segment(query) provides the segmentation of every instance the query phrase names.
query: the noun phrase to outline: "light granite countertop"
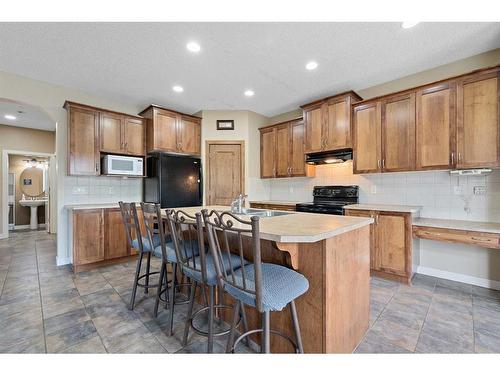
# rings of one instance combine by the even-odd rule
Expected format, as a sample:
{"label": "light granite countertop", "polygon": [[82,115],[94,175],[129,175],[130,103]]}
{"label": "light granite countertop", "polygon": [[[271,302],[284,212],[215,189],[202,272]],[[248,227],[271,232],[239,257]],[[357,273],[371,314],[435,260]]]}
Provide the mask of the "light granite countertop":
{"label": "light granite countertop", "polygon": [[260,204],[279,205],[294,206],[297,204],[302,202],[297,201],[293,201],[273,200],[253,200],[249,202],[252,203]]}
{"label": "light granite countertop", "polygon": [[[272,217],[261,217],[259,225],[261,238],[267,240],[285,243],[312,243],[364,227],[374,222],[373,218],[366,218],[319,214],[296,212],[287,212],[287,215]],[[223,206],[205,206],[201,207],[190,207],[178,208],[191,216],[203,209],[222,211],[228,211],[231,207]],[[242,228],[248,226],[234,222],[234,226]],[[249,220],[250,216],[243,215],[242,220]]]}
{"label": "light granite countertop", "polygon": [[422,207],[418,206],[397,205],[377,204],[353,204],[344,206],[344,209],[359,210],[369,210],[380,211],[397,212],[401,212],[410,213],[414,215],[418,214]]}
{"label": "light granite countertop", "polygon": [[457,220],[445,219],[423,218],[416,218],[413,222],[413,226],[424,226],[429,227],[449,229],[469,231],[483,232],[500,234],[500,223],[490,222],[481,222],[471,221]]}

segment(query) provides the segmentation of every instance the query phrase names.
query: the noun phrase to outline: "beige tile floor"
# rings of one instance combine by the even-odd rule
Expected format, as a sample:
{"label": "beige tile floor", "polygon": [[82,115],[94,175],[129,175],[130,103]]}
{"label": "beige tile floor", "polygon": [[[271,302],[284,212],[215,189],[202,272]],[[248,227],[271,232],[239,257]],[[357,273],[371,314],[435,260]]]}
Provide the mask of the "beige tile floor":
{"label": "beige tile floor", "polygon": [[[11,238],[0,242],[0,353],[205,353],[206,346],[204,337],[191,335],[187,347],[182,347],[181,341],[186,305],[177,306],[174,323],[175,331],[172,337],[165,335],[168,310],[161,309],[158,318],[153,318],[154,290],[148,296],[139,290],[135,311],[128,310],[127,305],[129,301],[135,262],[110,266],[74,275],[68,267],[55,267],[55,237],[42,232],[13,233]],[[377,278],[372,279],[370,329],[356,350],[357,353],[451,353],[500,352],[500,292],[459,283],[417,275],[411,287]],[[215,352],[223,352],[225,341],[219,338],[215,344]],[[157,268],[159,264],[155,259],[152,266]]]}

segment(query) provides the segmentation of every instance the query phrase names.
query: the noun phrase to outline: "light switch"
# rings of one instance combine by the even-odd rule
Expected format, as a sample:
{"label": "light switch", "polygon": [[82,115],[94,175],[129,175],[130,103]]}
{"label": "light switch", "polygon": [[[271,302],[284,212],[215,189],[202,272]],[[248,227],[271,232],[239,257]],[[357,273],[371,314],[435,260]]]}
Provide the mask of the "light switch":
{"label": "light switch", "polygon": [[485,195],[486,193],[486,187],[484,186],[474,186],[473,189],[473,194],[476,195]]}

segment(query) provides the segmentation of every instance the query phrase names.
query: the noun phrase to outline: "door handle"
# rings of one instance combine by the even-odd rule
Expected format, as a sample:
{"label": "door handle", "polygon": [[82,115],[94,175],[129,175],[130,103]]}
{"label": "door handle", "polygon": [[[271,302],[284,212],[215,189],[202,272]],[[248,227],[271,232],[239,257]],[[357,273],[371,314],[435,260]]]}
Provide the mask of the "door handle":
{"label": "door handle", "polygon": [[454,164],[454,152],[451,152],[451,164]]}

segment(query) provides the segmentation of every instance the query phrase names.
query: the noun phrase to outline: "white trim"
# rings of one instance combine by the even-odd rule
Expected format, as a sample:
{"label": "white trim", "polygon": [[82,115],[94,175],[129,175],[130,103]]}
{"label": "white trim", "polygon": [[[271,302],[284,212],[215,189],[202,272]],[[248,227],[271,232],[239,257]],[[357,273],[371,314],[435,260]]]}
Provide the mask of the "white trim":
{"label": "white trim", "polygon": [[500,290],[500,281],[493,280],[462,274],[421,266],[417,266],[417,273],[421,274],[450,280],[469,284],[483,287],[491,289]]}
{"label": "white trim", "polygon": [[58,256],[56,256],[56,265],[59,266],[67,265],[72,263],[70,258],[62,258]]}
{"label": "white trim", "polygon": [[[30,225],[28,224],[24,225],[16,225],[14,226],[14,230],[30,229]],[[45,228],[45,223],[40,223],[42,224],[38,224],[38,229],[40,229]],[[33,229],[36,230],[38,230],[37,229]]]}
{"label": "white trim", "polygon": [[48,157],[50,160],[50,157],[56,155],[53,153],[47,153],[30,151],[16,150],[10,150],[4,149],[2,152],[2,191],[1,204],[3,208],[2,213],[2,231],[0,234],[0,238],[8,238],[9,234],[8,225],[8,204],[6,204],[8,200],[8,179],[9,155],[16,155],[39,156]]}
{"label": "white trim", "polygon": [[0,233],[0,239],[4,239],[8,238],[8,235],[4,233]]}

